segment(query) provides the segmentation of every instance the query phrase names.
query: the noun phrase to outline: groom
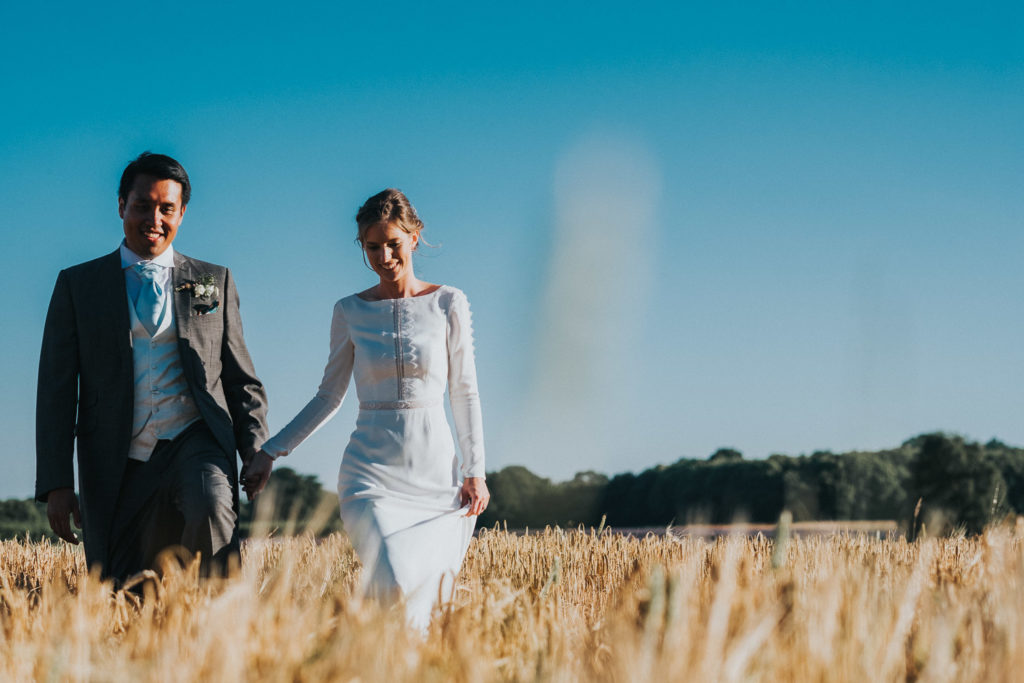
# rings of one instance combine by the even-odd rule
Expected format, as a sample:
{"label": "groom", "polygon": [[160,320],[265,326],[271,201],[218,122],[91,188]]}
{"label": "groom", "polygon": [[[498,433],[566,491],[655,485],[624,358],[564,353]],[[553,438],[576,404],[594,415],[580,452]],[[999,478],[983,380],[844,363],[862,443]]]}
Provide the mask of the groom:
{"label": "groom", "polygon": [[[237,526],[238,494],[235,451],[247,464],[266,437],[266,397],[244,343],[235,285],[228,268],[188,258],[172,247],[191,195],[185,168],[168,156],[145,152],[125,167],[119,186],[118,207],[125,238],[113,253],[59,272],[44,327],[37,396],[37,499],[46,502],[50,526],[65,542],[78,543],[70,518],[83,530],[87,564],[101,567],[103,576],[119,580],[156,565],[157,555],[173,546],[200,553],[202,573],[222,573],[239,549]],[[76,447],[80,503],[74,492],[74,454]]]}

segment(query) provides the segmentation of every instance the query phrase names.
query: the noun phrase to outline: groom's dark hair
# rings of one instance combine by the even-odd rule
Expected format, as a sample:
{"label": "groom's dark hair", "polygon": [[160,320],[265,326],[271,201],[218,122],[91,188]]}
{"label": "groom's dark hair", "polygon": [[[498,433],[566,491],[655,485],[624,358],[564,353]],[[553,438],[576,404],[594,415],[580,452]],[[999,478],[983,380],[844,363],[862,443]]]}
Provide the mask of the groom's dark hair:
{"label": "groom's dark hair", "polygon": [[182,188],[182,206],[187,205],[190,199],[191,189],[188,176],[182,165],[174,159],[166,155],[152,153],[146,150],[130,163],[123,171],[119,186],[119,199],[126,201],[138,175],[148,175],[160,180],[172,180],[178,182]]}

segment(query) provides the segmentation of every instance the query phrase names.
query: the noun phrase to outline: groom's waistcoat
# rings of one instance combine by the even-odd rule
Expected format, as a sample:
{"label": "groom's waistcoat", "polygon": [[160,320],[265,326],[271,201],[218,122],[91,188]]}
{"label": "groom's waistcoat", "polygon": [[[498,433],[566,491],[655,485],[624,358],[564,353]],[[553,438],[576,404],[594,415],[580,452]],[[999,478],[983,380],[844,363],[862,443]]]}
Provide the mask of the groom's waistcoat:
{"label": "groom's waistcoat", "polygon": [[129,298],[128,310],[131,324],[134,388],[132,437],[128,455],[130,459],[145,461],[149,459],[159,439],[172,439],[201,417],[192,396],[184,372],[180,357],[177,326],[174,315],[167,315],[159,329],[151,336],[139,319]]}

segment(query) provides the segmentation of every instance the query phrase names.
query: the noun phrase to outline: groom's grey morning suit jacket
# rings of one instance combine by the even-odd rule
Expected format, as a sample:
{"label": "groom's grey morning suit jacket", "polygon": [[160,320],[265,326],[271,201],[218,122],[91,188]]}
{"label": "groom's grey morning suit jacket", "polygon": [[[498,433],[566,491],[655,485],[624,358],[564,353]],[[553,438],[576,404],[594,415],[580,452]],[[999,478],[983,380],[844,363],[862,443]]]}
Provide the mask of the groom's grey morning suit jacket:
{"label": "groom's grey morning suit jacket", "polygon": [[[119,250],[109,255],[60,271],[45,322],[40,362],[37,401],[37,464],[36,499],[43,501],[54,488],[74,487],[73,455],[77,438],[78,478],[87,564],[107,562],[111,531],[132,435],[134,378],[128,295]],[[195,307],[202,303],[187,290],[173,291],[180,358],[186,380],[200,415],[233,464],[235,451],[259,447],[266,438],[266,394],[255,372],[243,338],[237,292],[227,268],[175,254],[172,281],[175,288],[208,274],[214,276],[221,301],[217,309],[202,315]]]}

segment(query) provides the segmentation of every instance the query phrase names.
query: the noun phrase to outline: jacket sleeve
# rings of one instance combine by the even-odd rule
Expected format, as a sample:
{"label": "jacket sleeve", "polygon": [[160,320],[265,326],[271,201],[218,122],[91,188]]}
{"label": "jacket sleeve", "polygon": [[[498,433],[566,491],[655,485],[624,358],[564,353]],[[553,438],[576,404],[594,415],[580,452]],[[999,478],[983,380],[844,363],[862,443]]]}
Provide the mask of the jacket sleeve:
{"label": "jacket sleeve", "polygon": [[79,358],[78,338],[70,286],[66,272],[62,271],[58,276],[45,321],[38,376],[36,415],[36,477],[35,498],[40,501],[46,501],[49,492],[57,488],[74,488],[74,444],[78,394]]}
{"label": "jacket sleeve", "polygon": [[267,400],[264,387],[256,375],[253,364],[245,343],[239,309],[239,298],[229,270],[225,270],[224,286],[224,331],[221,354],[222,365],[221,380],[232,421],[237,447],[240,452],[260,447],[267,436],[266,418],[267,410]]}
{"label": "jacket sleeve", "polygon": [[342,404],[347,392],[354,366],[354,347],[344,313],[343,305],[340,300],[335,306],[331,326],[329,355],[320,386],[316,394],[289,424],[263,445],[263,450],[275,458],[287,455],[329,420],[338,410]]}
{"label": "jacket sleeve", "polygon": [[456,291],[448,315],[448,382],[449,398],[462,458],[462,474],[466,477],[485,477],[483,426],[475,364],[471,317],[468,301],[462,291]]}

